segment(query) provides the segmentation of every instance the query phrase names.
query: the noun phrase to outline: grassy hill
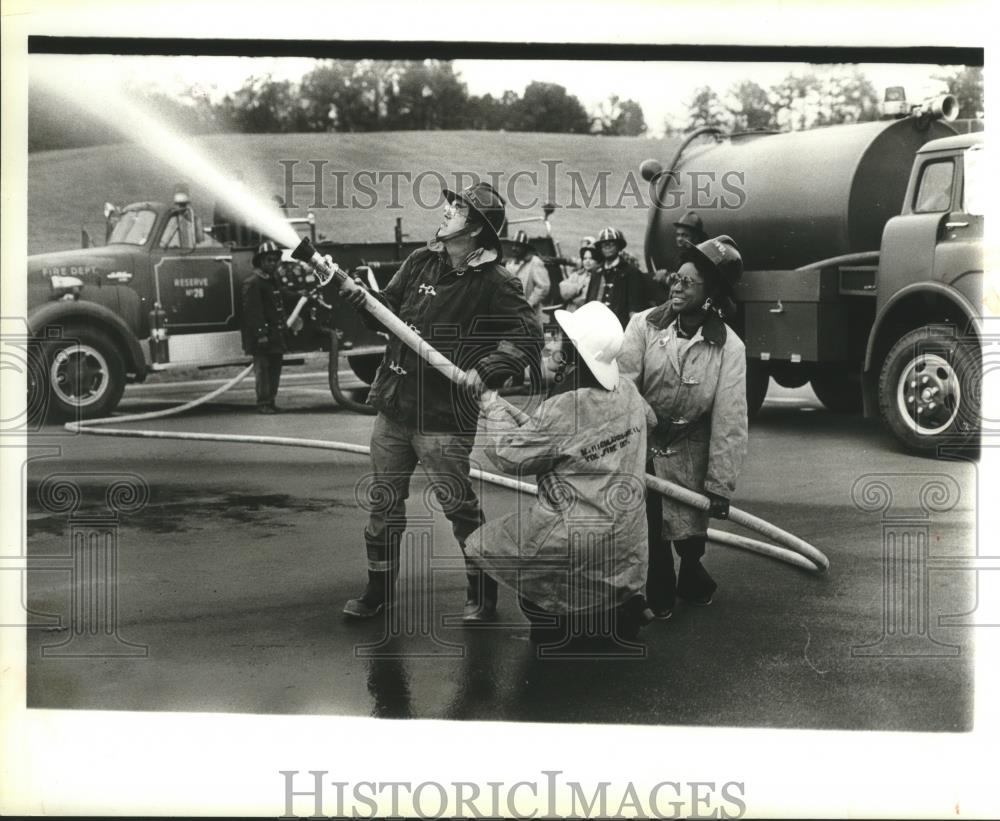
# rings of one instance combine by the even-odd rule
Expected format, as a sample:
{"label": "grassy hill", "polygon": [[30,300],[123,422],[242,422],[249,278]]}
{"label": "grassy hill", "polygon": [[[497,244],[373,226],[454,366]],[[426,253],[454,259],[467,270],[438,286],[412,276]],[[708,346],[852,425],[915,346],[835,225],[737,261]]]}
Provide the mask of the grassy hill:
{"label": "grassy hill", "polygon": [[[440,221],[440,208],[426,209],[414,201],[412,186],[400,178],[398,202],[392,203],[390,172],[408,172],[414,180],[423,175],[417,195],[427,206],[436,201],[441,183],[432,173],[441,174],[452,188],[458,171],[488,179],[498,174],[501,192],[509,198],[508,217],[541,215],[540,204],[552,198],[562,206],[551,219],[553,234],[567,252],[574,252],[580,238],[610,224],[623,230],[632,249],[640,256],[647,215],[648,189],[637,173],[640,162],[649,156],[665,161],[676,145],[676,140],[471,131],[467,132],[400,132],[361,134],[218,135],[192,139],[230,174],[243,173],[247,183],[267,197],[283,191],[284,168],[279,161],[296,160],[295,179],[312,179],[312,161],[326,161],[322,207],[314,208],[310,188],[297,188],[293,216],[315,213],[319,232],[338,241],[392,240],[395,218],[402,216],[404,230],[414,239],[429,237]],[[126,144],[31,153],[28,168],[28,253],[79,247],[81,226],[88,229],[96,242],[104,239],[103,203],[110,201],[120,205],[142,200],[170,200],[175,182],[187,181],[195,207],[209,225],[215,197],[194,179],[186,179],[135,145]],[[355,173],[384,174],[381,185],[369,176],[360,182],[374,190],[374,197],[351,185]],[[606,194],[602,205],[596,197],[587,207],[585,199],[603,174]],[[541,222],[525,226],[530,236],[544,232]],[[627,186],[629,171],[639,186]]]}

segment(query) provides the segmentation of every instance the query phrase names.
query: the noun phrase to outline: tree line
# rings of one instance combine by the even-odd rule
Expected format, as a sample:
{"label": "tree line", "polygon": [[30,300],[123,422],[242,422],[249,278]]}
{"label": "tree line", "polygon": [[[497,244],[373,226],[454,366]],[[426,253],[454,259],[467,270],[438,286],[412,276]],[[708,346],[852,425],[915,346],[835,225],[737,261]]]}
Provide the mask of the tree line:
{"label": "tree line", "polygon": [[[251,133],[366,132],[396,130],[483,130],[638,136],[648,131],[640,103],[614,95],[590,111],[561,84],[535,81],[519,93],[509,89],[498,96],[473,94],[449,61],[324,60],[299,80],[278,80],[268,75],[249,77],[240,88],[215,101],[195,88],[180,97],[138,86],[129,91],[188,134]],[[769,129],[793,130],[878,119],[880,98],[874,86],[858,67],[818,66],[804,72],[790,72],[782,81],[767,88],[748,78],[721,93],[706,85],[697,89],[686,102],[685,116],[668,119],[663,128],[667,136],[707,125],[737,131]],[[29,86],[28,151],[96,145],[116,141],[117,136],[101,123],[66,113],[64,104]],[[938,77],[961,102],[963,118],[983,115],[982,68],[966,67]]]}
{"label": "tree line", "polygon": [[[791,72],[779,82],[767,88],[749,79],[735,84],[721,94],[708,85],[695,90],[686,103],[686,115],[667,119],[663,129],[668,136],[704,126],[714,126],[729,131],[796,130],[847,123],[871,121],[879,118],[881,98],[874,86],[860,68],[849,66],[826,66],[803,72]],[[960,117],[981,119],[984,115],[982,68],[969,66],[933,77],[958,98],[961,107]],[[921,100],[909,100],[915,104]]]}
{"label": "tree line", "polygon": [[[422,61],[324,60],[298,81],[275,79],[267,75],[250,77],[242,86],[216,102],[199,93],[186,94],[182,100],[159,91],[132,87],[129,93],[156,110],[188,134],[362,132],[401,130],[489,130],[639,136],[648,131],[642,108],[636,101],[612,96],[591,112],[561,84],[533,81],[520,94],[510,89],[499,95],[472,95],[450,62],[434,60]],[[29,95],[29,150],[92,145],[110,141],[104,128],[81,121],[69,121],[59,106],[50,103],[41,92]]]}

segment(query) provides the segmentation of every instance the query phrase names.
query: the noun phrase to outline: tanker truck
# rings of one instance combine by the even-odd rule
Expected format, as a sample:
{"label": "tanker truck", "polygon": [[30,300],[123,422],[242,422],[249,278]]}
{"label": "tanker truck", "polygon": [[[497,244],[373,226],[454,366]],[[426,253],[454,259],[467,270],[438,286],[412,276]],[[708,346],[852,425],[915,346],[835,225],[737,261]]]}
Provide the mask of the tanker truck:
{"label": "tanker truck", "polygon": [[655,194],[644,246],[648,270],[677,271],[680,251],[674,237],[674,222],[691,209],[702,217],[708,236],[727,234],[737,241],[746,269],[737,291],[739,311],[731,323],[746,343],[748,407],[752,415],[763,405],[770,379],[785,387],[811,386],[819,400],[832,411],[878,415],[903,448],[926,455],[940,454],[943,445],[962,446],[977,442],[980,422],[983,261],[983,133],[959,133],[951,124],[957,116],[957,100],[948,95],[899,118],[789,132],[726,133],[711,127],[695,130],[682,143],[666,170],[655,159],[642,163],[641,172]]}

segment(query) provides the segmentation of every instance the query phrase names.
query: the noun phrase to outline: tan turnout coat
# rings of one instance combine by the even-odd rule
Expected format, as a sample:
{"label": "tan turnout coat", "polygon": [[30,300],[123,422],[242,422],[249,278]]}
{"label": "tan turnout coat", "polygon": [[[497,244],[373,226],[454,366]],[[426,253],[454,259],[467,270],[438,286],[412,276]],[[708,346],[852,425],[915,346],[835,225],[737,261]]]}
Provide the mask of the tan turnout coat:
{"label": "tan turnout coat", "polygon": [[466,540],[466,556],[474,563],[548,612],[565,613],[614,608],[643,591],[648,557],[644,474],[647,430],[655,420],[630,379],[621,378],[615,390],[588,388],[564,392],[546,400],[528,422],[519,426],[509,415],[482,408],[487,457],[499,468],[529,481],[538,476],[539,498],[519,493],[514,512],[489,521]]}
{"label": "tan turnout coat", "polygon": [[[641,394],[656,414],[657,424],[649,439],[649,450],[656,476],[701,494],[706,491],[731,499],[747,450],[747,423],[745,345],[717,314],[711,314],[690,340],[677,336],[676,314],[665,305],[636,314],[627,326],[623,348],[618,361],[623,374],[634,380]],[[708,513],[666,499],[663,504],[664,538],[672,540],[704,535],[708,527]]]}

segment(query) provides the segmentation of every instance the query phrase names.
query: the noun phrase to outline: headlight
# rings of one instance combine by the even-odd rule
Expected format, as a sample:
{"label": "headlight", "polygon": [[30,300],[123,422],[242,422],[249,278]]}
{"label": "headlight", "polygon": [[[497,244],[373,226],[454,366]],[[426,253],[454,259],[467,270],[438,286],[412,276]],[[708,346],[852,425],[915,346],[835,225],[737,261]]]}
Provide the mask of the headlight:
{"label": "headlight", "polygon": [[81,279],[71,276],[54,275],[49,278],[54,297],[67,298],[72,299],[77,297],[84,283]]}

